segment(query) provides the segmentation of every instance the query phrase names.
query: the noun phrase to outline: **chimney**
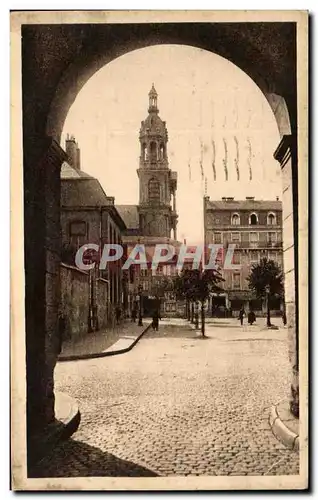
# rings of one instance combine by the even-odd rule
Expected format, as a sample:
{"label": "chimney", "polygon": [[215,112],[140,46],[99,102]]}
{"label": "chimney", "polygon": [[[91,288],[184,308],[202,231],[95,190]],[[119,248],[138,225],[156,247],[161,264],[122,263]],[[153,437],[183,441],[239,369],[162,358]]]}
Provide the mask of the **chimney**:
{"label": "chimney", "polygon": [[277,196],[276,199],[276,201],[279,201],[279,196]]}
{"label": "chimney", "polygon": [[76,154],[76,167],[79,171],[81,169],[80,154],[80,149],[77,145]]}
{"label": "chimney", "polygon": [[79,155],[77,152],[78,150],[78,146],[75,140],[75,136],[69,136],[69,134],[67,134],[67,138],[65,144],[65,148],[68,159],[69,164],[75,168],[77,168]]}

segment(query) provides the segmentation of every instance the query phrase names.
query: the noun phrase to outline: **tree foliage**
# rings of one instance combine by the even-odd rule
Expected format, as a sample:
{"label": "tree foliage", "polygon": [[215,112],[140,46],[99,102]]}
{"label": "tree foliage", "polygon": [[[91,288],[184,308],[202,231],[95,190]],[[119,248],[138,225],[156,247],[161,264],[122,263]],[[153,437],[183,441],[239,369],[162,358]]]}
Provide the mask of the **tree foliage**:
{"label": "tree foliage", "polygon": [[263,257],[259,263],[252,266],[250,274],[247,279],[248,283],[250,289],[253,290],[258,298],[264,298],[266,295],[266,287],[269,287],[269,295],[272,297],[282,297],[284,288],[283,287],[283,274],[281,269],[278,264],[274,261]]}
{"label": "tree foliage", "polygon": [[207,300],[211,292],[218,292],[222,290],[219,284],[224,280],[221,275],[217,270],[206,270],[202,272],[193,269],[191,270],[184,270],[176,277],[175,284],[175,290],[177,298],[182,300],[203,302]]}

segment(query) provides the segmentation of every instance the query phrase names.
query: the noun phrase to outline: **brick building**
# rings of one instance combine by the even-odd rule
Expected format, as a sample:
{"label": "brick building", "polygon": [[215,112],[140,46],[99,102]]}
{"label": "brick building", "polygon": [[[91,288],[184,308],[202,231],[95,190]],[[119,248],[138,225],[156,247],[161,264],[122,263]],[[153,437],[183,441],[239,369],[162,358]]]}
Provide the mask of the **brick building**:
{"label": "brick building", "polygon": [[[74,137],[66,139],[66,151],[68,155],[68,162],[64,162],[61,169],[61,222],[62,244],[62,262],[73,265],[76,250],[86,243],[97,244],[101,250],[106,243],[123,244],[122,235],[126,229],[126,225],[116,209],[114,198],[107,196],[98,180],[82,171],[80,167],[80,159],[79,149]],[[105,270],[98,270],[98,264],[92,273],[92,281],[103,280],[108,284],[107,300],[110,304],[109,315],[116,305],[121,305],[124,309],[127,304],[126,279],[122,271],[122,261],[118,261]],[[98,298],[94,292],[99,288],[93,286],[91,293],[92,307],[98,307]]]}
{"label": "brick building", "polygon": [[[246,279],[250,272],[251,266],[262,258],[266,257],[277,262],[279,266],[283,268],[282,215],[282,203],[278,200],[255,200],[252,196],[242,200],[236,200],[232,198],[222,198],[222,200],[211,200],[207,195],[204,199],[204,237],[206,246],[212,243],[223,245],[223,251],[218,252],[218,263],[222,269],[222,274],[225,281],[222,285],[224,292],[211,297],[209,305],[209,311],[211,315],[222,315],[225,309],[231,309],[234,316],[243,305],[246,312],[251,308],[259,315],[265,314],[265,304],[256,298],[249,289]],[[241,269],[223,269],[225,251],[230,243],[236,245],[232,263],[238,265]],[[279,299],[272,301],[271,308],[278,311],[284,306]]]}

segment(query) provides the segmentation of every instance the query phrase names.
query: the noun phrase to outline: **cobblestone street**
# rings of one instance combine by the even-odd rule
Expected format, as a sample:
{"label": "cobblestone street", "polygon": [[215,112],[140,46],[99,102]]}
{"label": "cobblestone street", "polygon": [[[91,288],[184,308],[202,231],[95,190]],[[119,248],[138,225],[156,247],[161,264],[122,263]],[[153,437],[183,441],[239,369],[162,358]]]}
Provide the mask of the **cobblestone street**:
{"label": "cobblestone street", "polygon": [[265,321],[262,317],[253,327],[239,325],[237,320],[208,320],[206,331],[208,338],[202,340],[184,320],[162,321],[158,334],[148,332],[131,351],[125,354],[111,357],[57,364],[55,373],[56,389],[69,394],[78,400],[81,412],[81,425],[70,440],[61,445],[35,469],[32,476],[114,476],[189,475],[263,475],[299,474],[298,454],[287,449],[272,434],[268,421],[270,406],[288,398],[290,370],[287,353],[287,329],[270,330],[264,329]]}

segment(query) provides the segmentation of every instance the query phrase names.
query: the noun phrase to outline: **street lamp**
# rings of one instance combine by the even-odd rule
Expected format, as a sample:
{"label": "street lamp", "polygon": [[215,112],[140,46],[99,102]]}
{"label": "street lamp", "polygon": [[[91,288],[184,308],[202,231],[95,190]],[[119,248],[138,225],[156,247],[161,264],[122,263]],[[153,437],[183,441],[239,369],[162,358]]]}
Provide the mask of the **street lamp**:
{"label": "street lamp", "polygon": [[270,319],[270,312],[269,301],[270,289],[270,285],[266,285],[265,288],[266,297],[267,311],[267,327],[269,327],[271,326]]}
{"label": "street lamp", "polygon": [[139,292],[139,313],[138,326],[143,326],[142,319],[142,286],[140,285],[138,290]]}

